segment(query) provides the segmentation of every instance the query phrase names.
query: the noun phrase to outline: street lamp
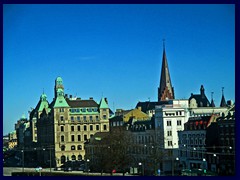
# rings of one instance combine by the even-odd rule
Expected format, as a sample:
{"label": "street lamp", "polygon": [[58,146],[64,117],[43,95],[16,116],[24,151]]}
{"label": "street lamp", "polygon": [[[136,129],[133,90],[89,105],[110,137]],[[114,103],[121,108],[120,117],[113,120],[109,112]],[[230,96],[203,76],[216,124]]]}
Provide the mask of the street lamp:
{"label": "street lamp", "polygon": [[139,162],[139,166],[142,166],[141,172],[142,170],[142,176],[144,176],[144,167],[143,163]]}
{"label": "street lamp", "polygon": [[21,150],[22,154],[22,172],[24,172],[24,150]]}
{"label": "street lamp", "polygon": [[[43,166],[45,163],[45,148],[43,148]],[[45,167],[44,165],[43,167]]]}
{"label": "street lamp", "polygon": [[213,156],[214,158],[213,157],[214,161],[215,167],[215,172],[217,172],[217,156],[214,152]]}
{"label": "street lamp", "polygon": [[90,160],[89,159],[85,160],[87,161],[86,166],[87,164],[87,170],[86,168],[87,171],[87,175],[89,172],[89,164]]}

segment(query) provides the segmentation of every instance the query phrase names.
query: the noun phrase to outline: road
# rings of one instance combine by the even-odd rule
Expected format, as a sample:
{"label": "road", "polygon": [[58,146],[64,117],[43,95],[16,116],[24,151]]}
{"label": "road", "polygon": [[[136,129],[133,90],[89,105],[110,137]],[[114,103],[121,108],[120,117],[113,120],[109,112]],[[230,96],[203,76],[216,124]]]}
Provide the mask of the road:
{"label": "road", "polygon": [[[21,167],[3,167],[3,176],[11,176],[11,173],[14,172],[22,172],[23,170],[23,168]],[[29,172],[35,172],[36,171],[35,168],[24,168],[24,171]],[[47,172],[48,171],[49,173],[50,170],[46,168],[47,169],[43,169],[42,172]]]}
{"label": "road", "polygon": [[[23,168],[22,170],[22,167],[3,167],[3,176],[11,176],[11,173],[14,172],[22,172]],[[34,172],[36,171],[35,168],[24,168],[24,171],[27,172]],[[81,171],[73,171],[69,172],[59,171],[57,172],[64,173],[84,173]],[[41,170],[43,171],[41,172],[50,172],[50,168],[45,168]],[[114,173],[113,176],[122,176],[122,173]],[[103,173],[103,176],[110,176],[110,174],[108,173]],[[102,174],[100,173],[94,173],[96,175],[99,176]],[[129,174],[124,175],[127,176],[129,176]],[[88,173],[90,174],[88,175],[92,174],[94,174],[92,173]],[[52,171],[54,174],[53,168]]]}

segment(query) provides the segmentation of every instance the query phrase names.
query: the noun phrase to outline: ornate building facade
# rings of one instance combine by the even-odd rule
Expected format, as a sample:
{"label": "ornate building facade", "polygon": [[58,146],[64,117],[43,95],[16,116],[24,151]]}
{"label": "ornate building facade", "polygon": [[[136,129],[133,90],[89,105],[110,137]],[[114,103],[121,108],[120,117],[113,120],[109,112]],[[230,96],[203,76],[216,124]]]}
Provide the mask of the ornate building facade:
{"label": "ornate building facade", "polygon": [[67,161],[83,160],[85,155],[84,144],[87,141],[97,132],[109,132],[109,122],[110,112],[107,100],[106,98],[102,98],[99,104],[91,98],[87,100],[83,100],[80,98],[64,95],[64,89],[62,77],[58,77],[55,82],[54,92],[55,96],[53,100],[49,105],[44,107],[42,112],[37,122],[37,135],[38,149],[43,149],[38,155],[43,164],[47,164],[49,167],[49,162],[51,163],[50,166],[54,166],[59,167]]}

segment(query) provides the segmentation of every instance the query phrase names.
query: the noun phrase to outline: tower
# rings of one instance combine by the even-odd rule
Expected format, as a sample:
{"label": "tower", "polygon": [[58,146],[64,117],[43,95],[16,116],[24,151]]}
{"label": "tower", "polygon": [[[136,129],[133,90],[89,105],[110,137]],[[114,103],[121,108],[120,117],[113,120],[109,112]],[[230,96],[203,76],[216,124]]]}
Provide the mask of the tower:
{"label": "tower", "polygon": [[174,90],[171,83],[170,74],[168,65],[167,60],[165,49],[165,44],[163,39],[163,52],[162,65],[160,81],[160,87],[158,89],[158,102],[170,99],[174,99]]}
{"label": "tower", "polygon": [[61,89],[63,93],[64,91],[63,81],[61,77],[57,77],[55,81],[54,93],[54,97],[57,98],[58,90]]}

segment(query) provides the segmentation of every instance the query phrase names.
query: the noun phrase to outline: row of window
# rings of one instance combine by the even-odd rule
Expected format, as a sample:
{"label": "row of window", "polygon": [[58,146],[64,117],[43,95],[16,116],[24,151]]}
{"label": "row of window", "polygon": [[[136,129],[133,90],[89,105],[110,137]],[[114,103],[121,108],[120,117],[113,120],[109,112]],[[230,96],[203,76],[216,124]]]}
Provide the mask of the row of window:
{"label": "row of window", "polygon": [[165,116],[176,116],[180,115],[181,116],[183,114],[182,111],[177,111],[176,113],[174,112],[170,112],[172,113],[165,112]]}
{"label": "row of window", "polygon": [[138,139],[137,140],[139,144],[143,143],[142,144],[146,143],[150,143],[153,142],[153,136],[152,136],[148,135],[150,136],[138,136]]}
{"label": "row of window", "polygon": [[[82,139],[81,135],[77,135],[77,140],[78,142],[82,141]],[[63,135],[62,134],[60,138],[61,142],[64,142],[65,140],[65,136]],[[71,141],[74,142],[75,142],[75,135],[71,135]],[[86,134],[84,136],[84,140],[85,142],[88,138]],[[90,139],[93,135],[92,133],[90,136]]]}
{"label": "row of window", "polygon": [[[97,122],[99,120],[99,116],[78,116],[74,117],[76,116],[72,116],[70,117],[71,121],[77,120],[78,121],[84,120],[83,121],[91,120],[90,121],[96,120]],[[107,115],[103,115],[102,119],[103,118],[105,121],[107,119]],[[63,121],[64,121],[64,116],[60,116],[60,120]]]}
{"label": "row of window", "polygon": [[[177,126],[181,126],[182,125],[182,121],[181,120],[177,120]],[[172,126],[172,121],[170,120],[167,121],[167,126]]]}
{"label": "row of window", "polygon": [[[77,117],[72,116],[70,117],[71,121],[77,120],[78,121],[82,120],[85,121],[89,120],[92,121],[94,120],[94,117],[95,117],[96,122],[97,121],[99,120],[99,116],[96,116],[92,117],[94,116],[81,116],[83,117],[79,116],[75,116]],[[64,116],[60,116],[60,120],[63,121],[64,120]]]}
{"label": "row of window", "polygon": [[[77,126],[71,126],[71,130],[72,132],[76,130],[79,131],[81,131],[81,126],[79,125]],[[92,131],[94,130],[94,125],[89,125],[89,130]],[[86,125],[84,125],[83,128],[84,131],[88,131],[88,126]],[[99,131],[100,130],[100,126],[98,125],[96,125],[95,128],[96,131]],[[61,126],[60,128],[62,133],[63,132],[66,130],[64,130],[64,126]],[[107,130],[107,125],[103,125],[103,130]]]}
{"label": "row of window", "polygon": [[205,145],[205,138],[191,138],[189,139],[182,139],[182,143],[181,144],[196,145]]}
{"label": "row of window", "polygon": [[[61,162],[62,164],[66,162],[66,160],[70,160],[68,155],[66,159],[66,156],[62,155],[61,158]],[[76,160],[76,156],[74,155],[72,155],[71,158],[72,161],[75,161]],[[79,161],[82,160],[82,155],[78,155],[78,159]]]}
{"label": "row of window", "polygon": [[98,110],[98,108],[73,108],[68,110],[72,113],[88,112],[97,112]]}
{"label": "row of window", "polygon": [[[83,150],[82,145],[77,145],[77,150]],[[62,145],[61,147],[61,151],[65,151],[65,145]],[[71,150],[76,150],[76,146],[74,145],[72,145],[71,148]]]}

